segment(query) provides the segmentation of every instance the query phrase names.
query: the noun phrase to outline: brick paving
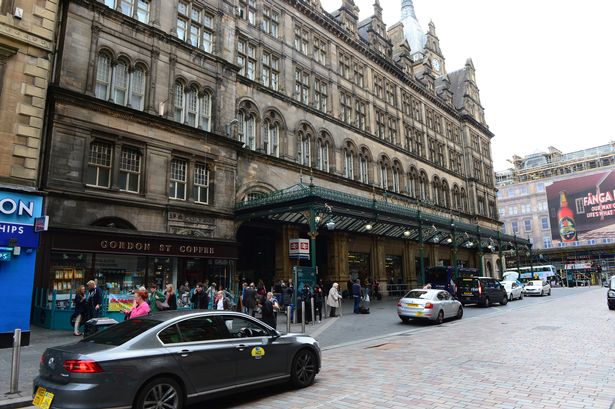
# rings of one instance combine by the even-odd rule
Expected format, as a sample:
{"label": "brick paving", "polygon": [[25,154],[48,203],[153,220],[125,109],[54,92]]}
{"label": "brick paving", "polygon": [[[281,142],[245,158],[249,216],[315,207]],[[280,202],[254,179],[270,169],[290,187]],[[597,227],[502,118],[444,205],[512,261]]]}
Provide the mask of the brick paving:
{"label": "brick paving", "polygon": [[[536,408],[610,408],[615,398],[615,312],[607,310],[604,289],[596,289],[512,310],[501,309],[496,313],[437,326],[428,326],[410,334],[326,349],[323,353],[323,367],[314,386],[301,390],[271,391],[235,401],[214,402],[214,407],[307,409],[312,408],[497,408],[501,409]],[[389,319],[397,319],[393,313]]]}

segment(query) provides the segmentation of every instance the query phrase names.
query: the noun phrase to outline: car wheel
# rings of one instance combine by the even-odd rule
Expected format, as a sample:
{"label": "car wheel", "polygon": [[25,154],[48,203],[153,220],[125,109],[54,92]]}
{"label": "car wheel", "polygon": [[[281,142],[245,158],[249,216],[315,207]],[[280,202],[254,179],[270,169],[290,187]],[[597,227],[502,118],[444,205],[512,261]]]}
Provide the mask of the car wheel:
{"label": "car wheel", "polygon": [[544,290],[541,290],[541,294],[540,295],[541,297],[545,295]]}
{"label": "car wheel", "polygon": [[444,321],[444,314],[443,310],[440,310],[435,321],[438,325],[443,323]]}
{"label": "car wheel", "polygon": [[317,367],[317,362],[315,354],[311,350],[305,349],[301,349],[294,358],[291,369],[291,383],[297,388],[303,388],[312,384],[315,378]]}
{"label": "car wheel", "polygon": [[508,296],[509,301],[513,301],[513,294],[511,293],[509,297]]}
{"label": "car wheel", "polygon": [[489,307],[491,306],[491,302],[489,298],[487,298],[489,297],[485,298],[484,305],[483,303],[484,307]]}
{"label": "car wheel", "polygon": [[523,292],[521,292],[519,298],[519,300],[523,300],[524,296]]}
{"label": "car wheel", "polygon": [[547,295],[550,296],[551,296],[551,289],[550,289]]}
{"label": "car wheel", "polygon": [[608,305],[609,310],[615,310],[615,305]]}
{"label": "car wheel", "polygon": [[503,296],[500,302],[500,306],[501,304],[502,306],[507,305],[508,301],[508,297],[504,296]]}
{"label": "car wheel", "polygon": [[406,317],[400,317],[401,321],[404,323],[408,323],[410,320],[410,318]]}
{"label": "car wheel", "polygon": [[138,409],[154,409],[158,408],[173,409],[182,409],[184,397],[182,388],[180,386],[174,379],[165,377],[152,379],[142,387],[137,397],[135,408]]}
{"label": "car wheel", "polygon": [[458,311],[456,317],[458,320],[462,319],[463,315],[463,307],[461,306],[459,306]]}

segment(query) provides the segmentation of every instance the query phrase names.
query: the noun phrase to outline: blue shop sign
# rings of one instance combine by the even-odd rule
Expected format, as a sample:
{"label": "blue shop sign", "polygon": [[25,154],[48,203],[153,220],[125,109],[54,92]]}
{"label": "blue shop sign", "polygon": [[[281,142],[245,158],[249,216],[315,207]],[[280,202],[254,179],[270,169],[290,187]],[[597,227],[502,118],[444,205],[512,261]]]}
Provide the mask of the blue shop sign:
{"label": "blue shop sign", "polygon": [[38,246],[39,234],[34,231],[35,218],[42,216],[43,197],[24,193],[19,193],[7,191],[0,191],[0,246],[21,247],[29,247],[34,248]]}

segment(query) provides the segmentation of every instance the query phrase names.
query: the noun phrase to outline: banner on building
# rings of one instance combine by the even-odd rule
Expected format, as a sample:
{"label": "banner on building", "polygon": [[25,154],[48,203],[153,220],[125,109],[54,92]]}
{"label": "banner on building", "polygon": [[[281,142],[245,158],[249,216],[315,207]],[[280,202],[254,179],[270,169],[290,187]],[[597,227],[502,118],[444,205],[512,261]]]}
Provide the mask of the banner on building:
{"label": "banner on building", "polygon": [[611,170],[559,180],[546,187],[552,238],[554,242],[574,243],[580,241],[596,240],[596,244],[604,238],[615,238],[615,172]]}
{"label": "banner on building", "polygon": [[306,259],[309,260],[310,258],[310,241],[307,239],[289,239],[289,257],[292,258]]}

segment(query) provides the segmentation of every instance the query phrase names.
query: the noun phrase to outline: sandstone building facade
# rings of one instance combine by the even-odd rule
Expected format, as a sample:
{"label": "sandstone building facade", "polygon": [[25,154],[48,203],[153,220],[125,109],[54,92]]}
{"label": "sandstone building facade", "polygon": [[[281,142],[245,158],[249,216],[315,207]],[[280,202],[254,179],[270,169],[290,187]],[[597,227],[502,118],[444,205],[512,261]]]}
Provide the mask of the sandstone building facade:
{"label": "sandstone building facade", "polygon": [[[448,73],[433,23],[412,49],[406,33],[418,32],[412,0],[402,1],[402,21],[387,29],[382,19],[382,9],[376,0],[372,17],[359,22],[357,7],[349,0],[333,13],[325,11],[318,0],[65,0],[52,90],[41,185],[47,193],[51,226],[40,283],[62,291],[75,285],[61,273],[70,267],[73,275],[96,278],[110,288],[125,290],[147,282],[191,282],[215,278],[230,287],[237,278],[262,279],[268,284],[290,276],[291,267],[300,262],[289,258],[288,239],[311,237],[320,278],[326,281],[345,281],[349,276],[416,285],[421,267],[456,264],[479,268],[493,275],[502,258],[491,243],[498,242],[502,249],[510,239],[499,234],[490,143],[493,135],[487,126],[471,59],[459,70]],[[296,192],[308,191],[312,193],[308,203]],[[325,220],[336,222],[335,229],[323,229]]]}

